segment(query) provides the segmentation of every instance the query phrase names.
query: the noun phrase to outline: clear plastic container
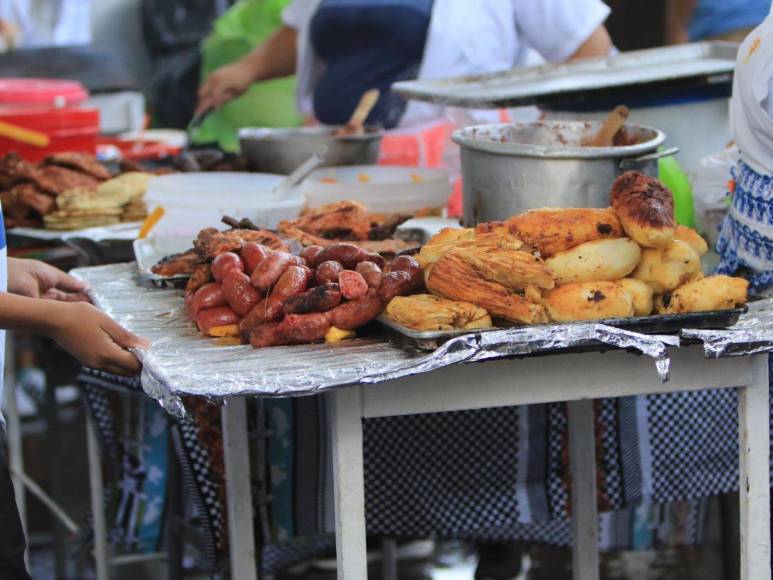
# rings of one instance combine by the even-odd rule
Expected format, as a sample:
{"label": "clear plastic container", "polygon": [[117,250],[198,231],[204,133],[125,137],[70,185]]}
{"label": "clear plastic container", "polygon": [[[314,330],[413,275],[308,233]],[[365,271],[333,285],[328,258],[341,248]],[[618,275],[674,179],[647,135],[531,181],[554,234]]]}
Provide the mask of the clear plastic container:
{"label": "clear plastic container", "polygon": [[301,185],[301,192],[306,198],[308,206],[312,208],[345,200],[352,200],[360,202],[373,212],[382,213],[415,213],[421,210],[437,210],[446,207],[451,191],[449,175],[441,170],[406,167],[365,165],[319,169],[311,174]]}
{"label": "clear plastic container", "polygon": [[209,227],[225,227],[220,219],[225,215],[238,219],[248,218],[261,228],[275,228],[280,221],[297,218],[306,201],[297,189],[288,194],[276,195],[271,190],[285,177],[271,174],[214,172],[178,174],[158,177],[150,181],[146,201],[150,212],[159,206],[164,208],[164,215],[151,232],[151,236],[163,237],[196,236],[200,230]]}

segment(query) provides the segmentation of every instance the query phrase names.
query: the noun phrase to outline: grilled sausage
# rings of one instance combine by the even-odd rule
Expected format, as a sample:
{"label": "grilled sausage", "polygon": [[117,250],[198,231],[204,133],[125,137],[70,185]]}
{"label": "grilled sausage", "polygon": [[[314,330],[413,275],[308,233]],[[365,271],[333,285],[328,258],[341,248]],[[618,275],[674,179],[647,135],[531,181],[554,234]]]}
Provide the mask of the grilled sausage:
{"label": "grilled sausage", "polygon": [[226,252],[217,256],[212,263],[212,273],[216,281],[220,282],[224,280],[229,273],[234,270],[241,272],[244,272],[244,264],[239,256],[232,252]]}
{"label": "grilled sausage", "polygon": [[375,318],[382,312],[384,304],[377,295],[375,291],[371,290],[366,296],[360,299],[344,303],[325,314],[332,325],[342,330],[354,330],[365,324]]}
{"label": "grilled sausage", "polygon": [[338,284],[332,283],[326,283],[304,293],[293,296],[284,301],[284,312],[288,314],[305,314],[317,312],[325,312],[334,308],[340,304],[342,300],[342,295]]}
{"label": "grilled sausage", "polygon": [[328,261],[335,261],[339,263],[347,269],[354,269],[359,261],[363,261],[361,258],[364,253],[361,248],[352,244],[342,243],[338,243],[327,247],[318,254],[316,263],[321,264]]}
{"label": "grilled sausage", "polygon": [[361,274],[366,281],[369,287],[377,289],[380,286],[383,272],[381,268],[374,262],[361,262],[357,264],[356,271]]}
{"label": "grilled sausage", "polygon": [[214,308],[200,311],[197,315],[196,321],[199,328],[202,333],[207,334],[212,328],[239,324],[239,316],[233,309],[227,306]]}
{"label": "grilled sausage", "polygon": [[318,265],[316,271],[316,281],[318,285],[329,283],[337,283],[339,274],[344,270],[342,264],[336,261],[327,261]]}
{"label": "grilled sausage", "polygon": [[200,288],[199,290],[192,294],[191,311],[194,317],[199,311],[226,305],[226,300],[223,293],[222,283],[210,283]]}
{"label": "grilled sausage", "polygon": [[242,336],[246,339],[254,328],[262,325],[280,321],[283,315],[283,305],[281,301],[274,298],[269,297],[257,303],[244,318],[240,321],[239,325]]}
{"label": "grilled sausage", "polygon": [[386,264],[385,260],[380,254],[372,252],[362,251],[358,263],[364,262],[373,263],[383,270]]}
{"label": "grilled sausage", "polygon": [[277,331],[278,323],[269,323],[254,328],[249,334],[249,343],[255,348],[262,348],[281,345]]}
{"label": "grilled sausage", "polygon": [[291,314],[287,315],[277,327],[276,332],[281,343],[286,344],[304,344],[324,339],[325,335],[329,331],[331,324],[327,316],[321,313],[313,313],[303,315]]}
{"label": "grilled sausage", "polygon": [[225,300],[231,308],[241,316],[245,315],[261,300],[262,296],[252,285],[248,276],[243,272],[236,270],[232,270],[223,281],[222,286],[222,292]]}
{"label": "grilled sausage", "polygon": [[322,251],[323,251],[323,247],[317,245],[313,245],[305,248],[301,251],[300,256],[303,260],[304,259],[309,267],[314,268],[318,263],[317,258]]}
{"label": "grilled sausage", "polygon": [[356,300],[365,296],[368,291],[368,284],[364,277],[358,272],[350,270],[344,270],[339,275],[339,284],[343,297],[349,300]]}
{"label": "grilled sausage", "polygon": [[408,294],[415,286],[415,282],[412,276],[409,272],[401,271],[390,272],[383,275],[381,284],[378,290],[378,297],[387,305],[394,297]]}
{"label": "grilled sausage", "polygon": [[291,296],[302,293],[307,289],[310,282],[313,277],[313,273],[307,266],[301,266],[291,265],[286,269],[272,289],[270,296],[278,300],[283,301]]}
{"label": "grilled sausage", "polygon": [[251,275],[251,283],[259,292],[265,292],[275,284],[284,272],[287,267],[293,263],[295,256],[285,252],[274,252],[260,262]]}
{"label": "grilled sausage", "polygon": [[423,279],[423,269],[416,259],[411,256],[397,256],[390,264],[390,271],[394,272],[397,271],[405,271],[410,273],[414,278],[418,277]]}
{"label": "grilled sausage", "polygon": [[268,256],[271,252],[268,248],[255,242],[248,242],[243,245],[241,251],[240,256],[244,264],[245,272],[250,276],[262,260]]}

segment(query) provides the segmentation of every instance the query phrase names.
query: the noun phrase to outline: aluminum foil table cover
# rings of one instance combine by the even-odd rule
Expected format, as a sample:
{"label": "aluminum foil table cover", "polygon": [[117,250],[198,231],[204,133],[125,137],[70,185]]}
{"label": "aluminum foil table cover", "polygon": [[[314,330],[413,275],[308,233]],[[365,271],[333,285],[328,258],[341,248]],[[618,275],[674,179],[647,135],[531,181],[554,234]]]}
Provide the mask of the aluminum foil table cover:
{"label": "aluminum foil table cover", "polygon": [[773,352],[773,298],[767,298],[762,300],[754,301],[749,304],[749,311],[739,319],[738,323],[731,327],[723,330],[682,330],[681,335],[684,339],[701,341],[704,345],[705,354],[709,358],[717,358]]}
{"label": "aluminum foil table cover", "polygon": [[[333,345],[319,344],[256,350],[248,346],[227,346],[201,336],[184,316],[182,291],[145,288],[138,284],[138,273],[135,263],[75,269],[72,274],[88,283],[94,303],[130,330],[153,341],[150,349],[137,353],[144,363],[142,387],[170,412],[179,415],[185,412],[178,396],[191,395],[218,398],[233,396],[299,396],[354,384],[371,384],[431,371],[454,364],[477,362],[504,357],[546,354],[568,348],[584,347],[633,349],[654,359],[661,379],[667,382],[669,370],[668,348],[680,346],[679,336],[644,335],[594,323],[519,328],[463,336],[452,340],[430,353],[408,348],[386,338],[361,339]],[[764,330],[743,321],[732,331],[684,333],[705,341],[708,350],[710,344],[732,345],[737,338],[746,348],[753,343],[757,349],[773,349],[773,317],[772,313]]]}

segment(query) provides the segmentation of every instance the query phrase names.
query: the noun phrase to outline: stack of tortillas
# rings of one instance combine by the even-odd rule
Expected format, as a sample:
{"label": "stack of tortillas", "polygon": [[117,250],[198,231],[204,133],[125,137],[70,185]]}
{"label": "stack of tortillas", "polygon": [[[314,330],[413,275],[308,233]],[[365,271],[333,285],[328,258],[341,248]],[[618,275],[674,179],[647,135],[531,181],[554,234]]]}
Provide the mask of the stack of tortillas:
{"label": "stack of tortillas", "polygon": [[96,190],[73,189],[63,192],[57,199],[58,210],[44,217],[46,228],[56,230],[71,230],[116,224],[122,221],[141,221],[147,213],[143,198],[147,188],[147,184],[152,175],[137,172],[123,174],[100,184]]}

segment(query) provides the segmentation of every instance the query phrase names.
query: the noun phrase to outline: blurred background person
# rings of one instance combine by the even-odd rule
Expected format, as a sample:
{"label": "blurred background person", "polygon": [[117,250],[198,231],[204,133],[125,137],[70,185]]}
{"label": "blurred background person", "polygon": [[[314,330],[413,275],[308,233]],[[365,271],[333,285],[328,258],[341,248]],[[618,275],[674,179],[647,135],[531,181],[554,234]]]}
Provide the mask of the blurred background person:
{"label": "blurred background person", "polygon": [[762,22],[769,13],[770,0],[666,0],[666,42],[671,45],[703,40],[724,40],[741,42],[752,29]]}

